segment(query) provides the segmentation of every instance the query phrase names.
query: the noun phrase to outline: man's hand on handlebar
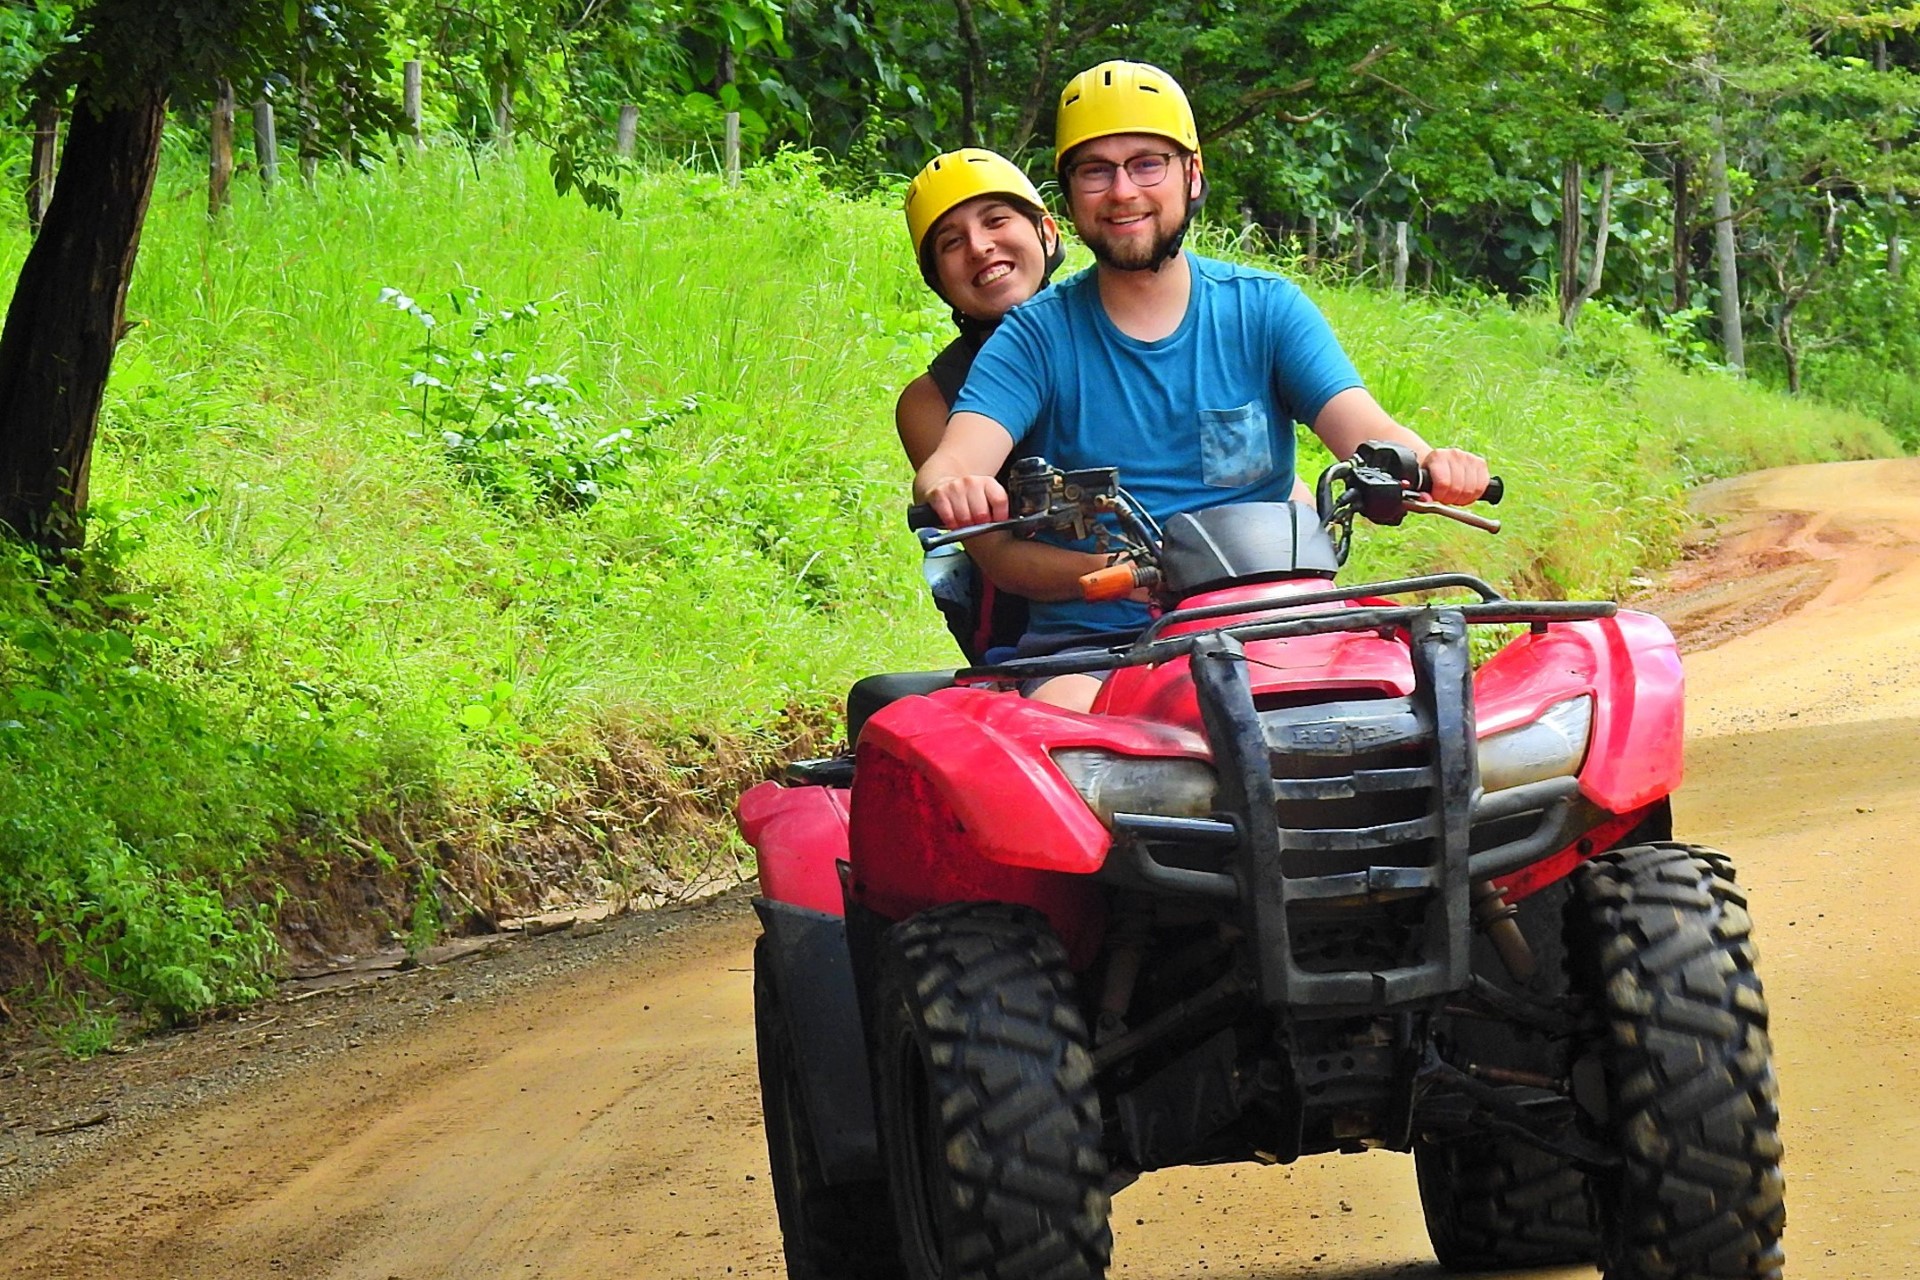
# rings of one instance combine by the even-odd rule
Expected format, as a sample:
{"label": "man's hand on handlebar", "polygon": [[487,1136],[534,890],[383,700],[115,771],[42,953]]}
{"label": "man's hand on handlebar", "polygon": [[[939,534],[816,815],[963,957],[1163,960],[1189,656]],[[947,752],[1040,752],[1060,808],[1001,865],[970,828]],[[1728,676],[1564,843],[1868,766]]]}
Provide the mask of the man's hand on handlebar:
{"label": "man's hand on handlebar", "polygon": [[1008,496],[1003,486],[992,476],[946,476],[925,491],[924,501],[934,509],[943,528],[954,529],[1008,519],[1009,513]]}
{"label": "man's hand on handlebar", "polygon": [[1487,462],[1477,455],[1460,449],[1442,448],[1433,450],[1420,460],[1429,478],[1429,495],[1434,501],[1451,506],[1463,506],[1481,498],[1489,485],[1490,473]]}

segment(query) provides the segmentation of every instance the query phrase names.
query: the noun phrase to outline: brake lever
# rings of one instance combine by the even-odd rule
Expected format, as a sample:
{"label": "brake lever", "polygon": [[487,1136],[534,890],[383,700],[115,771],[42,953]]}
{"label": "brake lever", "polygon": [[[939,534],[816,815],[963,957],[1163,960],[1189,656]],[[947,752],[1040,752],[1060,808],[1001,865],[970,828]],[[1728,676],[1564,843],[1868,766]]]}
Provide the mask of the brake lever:
{"label": "brake lever", "polygon": [[1469,526],[1493,534],[1499,533],[1502,527],[1500,521],[1468,510],[1436,502],[1431,499],[1409,492],[1402,497],[1402,504],[1405,511],[1443,516]]}
{"label": "brake lever", "polygon": [[984,533],[1006,530],[1017,533],[1047,525],[1053,513],[1049,510],[1001,521],[993,521],[948,531],[939,535],[922,539],[923,549],[930,550],[966,540]]}

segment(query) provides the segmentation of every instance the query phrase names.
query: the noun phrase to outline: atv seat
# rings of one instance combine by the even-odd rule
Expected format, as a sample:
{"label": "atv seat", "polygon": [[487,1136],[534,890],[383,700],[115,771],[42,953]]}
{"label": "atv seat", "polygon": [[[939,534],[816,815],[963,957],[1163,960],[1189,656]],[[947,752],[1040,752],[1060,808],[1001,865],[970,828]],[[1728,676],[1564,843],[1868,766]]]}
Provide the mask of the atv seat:
{"label": "atv seat", "polygon": [[945,671],[871,675],[861,679],[853,685],[847,697],[847,737],[849,749],[856,745],[860,730],[871,715],[890,703],[905,697],[924,694],[953,685],[955,672]]}

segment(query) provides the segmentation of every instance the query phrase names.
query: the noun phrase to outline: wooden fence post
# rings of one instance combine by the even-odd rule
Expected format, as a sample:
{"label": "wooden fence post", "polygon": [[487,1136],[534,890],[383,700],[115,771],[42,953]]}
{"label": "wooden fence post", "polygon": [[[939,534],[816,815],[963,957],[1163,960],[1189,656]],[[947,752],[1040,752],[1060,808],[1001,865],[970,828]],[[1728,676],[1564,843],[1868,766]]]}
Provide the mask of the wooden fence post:
{"label": "wooden fence post", "polygon": [[28,215],[31,228],[37,232],[52,196],[58,152],[58,132],[61,110],[57,103],[43,102],[36,107],[27,196]]}
{"label": "wooden fence post", "polygon": [[271,191],[278,178],[278,155],[274,111],[271,101],[263,96],[255,101],[252,107],[253,139],[257,166],[264,191]]}
{"label": "wooden fence post", "polygon": [[499,87],[498,95],[495,105],[495,141],[501,149],[510,149],[512,145],[513,129],[513,88],[510,76],[503,72]]}
{"label": "wooden fence post", "polygon": [[403,94],[404,108],[413,147],[417,150],[422,146],[422,64],[418,59],[406,61],[403,68]]}
{"label": "wooden fence post", "polygon": [[223,77],[216,81],[216,98],[211,115],[209,169],[209,216],[218,216],[230,202],[230,186],[234,163],[232,147],[235,115],[235,95],[231,82]]}
{"label": "wooden fence post", "polygon": [[[728,111],[725,119],[724,156],[726,180],[729,186],[738,186],[740,172],[740,117],[738,111]],[[722,52],[722,84],[731,86],[735,84],[735,69],[732,49],[729,44]]]}
{"label": "wooden fence post", "polygon": [[318,132],[315,106],[308,71],[304,64],[300,68],[298,83],[298,101],[299,123],[298,140],[299,166],[303,183],[311,189],[317,177],[318,155]]}
{"label": "wooden fence post", "polygon": [[620,110],[616,138],[616,154],[621,157],[631,157],[636,149],[638,109],[636,104],[624,104]]}
{"label": "wooden fence post", "polygon": [[1405,221],[1396,221],[1394,225],[1393,252],[1393,290],[1397,295],[1405,292],[1409,259],[1409,224]]}

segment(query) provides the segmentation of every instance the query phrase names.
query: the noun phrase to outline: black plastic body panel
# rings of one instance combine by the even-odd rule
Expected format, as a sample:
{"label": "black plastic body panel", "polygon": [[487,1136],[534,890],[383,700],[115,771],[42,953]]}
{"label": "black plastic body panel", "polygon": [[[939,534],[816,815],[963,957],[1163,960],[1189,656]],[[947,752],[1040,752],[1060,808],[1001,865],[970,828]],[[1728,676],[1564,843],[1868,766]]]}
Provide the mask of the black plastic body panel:
{"label": "black plastic body panel", "polygon": [[757,897],[753,903],[763,925],[783,1013],[788,1021],[822,1173],[830,1184],[882,1177],[865,1037],[843,918]]}
{"label": "black plastic body panel", "polygon": [[954,671],[876,674],[862,678],[853,685],[847,696],[847,739],[850,749],[856,743],[865,722],[871,715],[892,702],[908,696],[923,695],[954,685]]}
{"label": "black plastic body panel", "polygon": [[1244,503],[1177,515],[1166,522],[1161,557],[1162,578],[1169,592],[1183,599],[1222,585],[1301,577],[1332,578],[1339,567],[1334,546],[1310,507],[1284,501],[1280,503]]}

